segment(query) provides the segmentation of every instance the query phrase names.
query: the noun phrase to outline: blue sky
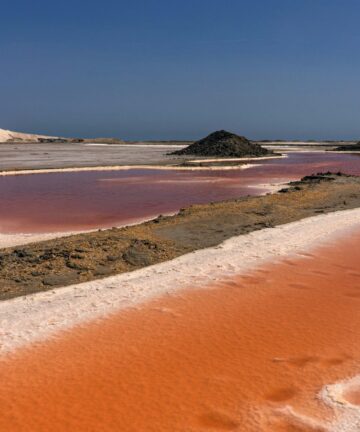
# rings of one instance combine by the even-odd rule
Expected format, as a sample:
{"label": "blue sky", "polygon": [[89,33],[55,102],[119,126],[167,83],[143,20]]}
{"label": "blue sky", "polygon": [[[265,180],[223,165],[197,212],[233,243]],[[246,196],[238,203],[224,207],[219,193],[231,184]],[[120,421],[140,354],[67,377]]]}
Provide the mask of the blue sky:
{"label": "blue sky", "polygon": [[217,129],[227,129],[255,139],[268,138],[360,138],[360,0],[133,0],[101,1],[85,0],[1,0],[0,55],[0,128],[70,136],[115,136],[127,139],[170,139],[197,138]]}

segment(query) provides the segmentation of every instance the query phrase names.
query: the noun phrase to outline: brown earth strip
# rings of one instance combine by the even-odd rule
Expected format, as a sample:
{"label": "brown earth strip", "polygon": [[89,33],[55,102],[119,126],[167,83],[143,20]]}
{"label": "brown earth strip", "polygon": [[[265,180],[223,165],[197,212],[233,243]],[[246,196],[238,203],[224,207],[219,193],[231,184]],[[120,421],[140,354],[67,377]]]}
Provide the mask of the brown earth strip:
{"label": "brown earth strip", "polygon": [[301,181],[289,183],[288,187],[278,193],[202,205],[195,205],[180,211],[177,215],[167,217],[159,216],[156,220],[125,228],[116,228],[51,240],[20,247],[3,249],[0,253],[0,301],[40,291],[101,278],[107,276],[130,271],[171,259],[194,250],[214,246],[231,237],[268,227],[276,226],[319,214],[360,207],[360,177],[328,173],[305,177]]}

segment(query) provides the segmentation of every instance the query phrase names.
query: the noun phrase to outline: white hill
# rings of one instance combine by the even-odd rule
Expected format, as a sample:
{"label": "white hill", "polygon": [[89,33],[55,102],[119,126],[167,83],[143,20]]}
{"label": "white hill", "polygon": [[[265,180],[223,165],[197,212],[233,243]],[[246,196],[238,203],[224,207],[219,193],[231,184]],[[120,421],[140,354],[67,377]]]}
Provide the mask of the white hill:
{"label": "white hill", "polygon": [[26,141],[35,142],[39,140],[39,138],[58,138],[56,137],[47,136],[43,135],[31,134],[22,133],[8,130],[0,129],[0,143],[17,141]]}

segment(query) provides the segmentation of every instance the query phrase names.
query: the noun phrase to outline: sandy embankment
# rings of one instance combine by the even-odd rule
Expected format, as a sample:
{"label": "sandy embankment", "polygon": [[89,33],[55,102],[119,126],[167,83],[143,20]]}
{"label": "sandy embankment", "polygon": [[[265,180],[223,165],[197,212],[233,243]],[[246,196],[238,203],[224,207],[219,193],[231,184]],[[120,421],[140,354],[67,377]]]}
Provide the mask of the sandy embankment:
{"label": "sandy embankment", "polygon": [[231,238],[216,247],[199,250],[172,260],[135,271],[103,279],[70,286],[51,291],[29,295],[0,303],[0,320],[2,332],[0,336],[1,353],[5,353],[33,342],[42,340],[57,332],[108,314],[187,287],[198,288],[235,275],[292,254],[301,256],[302,252],[318,246],[343,235],[360,226],[360,209],[353,209],[304,219],[300,221]]}

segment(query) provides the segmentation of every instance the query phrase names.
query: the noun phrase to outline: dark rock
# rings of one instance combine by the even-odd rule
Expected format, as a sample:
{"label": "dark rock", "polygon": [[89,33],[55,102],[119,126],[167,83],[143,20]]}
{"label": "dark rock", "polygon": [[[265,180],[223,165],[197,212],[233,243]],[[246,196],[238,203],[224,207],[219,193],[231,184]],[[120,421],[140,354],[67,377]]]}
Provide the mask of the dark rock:
{"label": "dark rock", "polygon": [[24,249],[15,249],[13,253],[16,257],[21,258],[29,257],[32,256],[32,253],[27,251]]}
{"label": "dark rock", "polygon": [[39,261],[41,261],[39,257],[35,256],[31,257],[28,257],[26,260],[27,262],[33,264],[37,264],[41,262]]}
{"label": "dark rock", "polygon": [[171,153],[173,155],[188,155],[207,156],[230,157],[256,157],[275,154],[274,152],[266,149],[259,145],[250,141],[247,138],[222,130],[211,133],[211,134],[206,137],[198,141],[197,141],[185,148]]}
{"label": "dark rock", "polygon": [[77,270],[87,270],[87,267],[83,266],[78,263],[71,260],[67,260],[69,261],[66,261],[66,266],[69,268]]}
{"label": "dark rock", "polygon": [[63,286],[71,284],[77,282],[77,275],[74,273],[64,273],[66,274],[53,275],[49,275],[45,277],[44,276],[43,283],[44,285],[53,286]]}
{"label": "dark rock", "polygon": [[348,152],[355,151],[360,151],[360,141],[355,144],[351,144],[345,145],[340,146],[334,149],[333,151],[350,151]]}
{"label": "dark rock", "polygon": [[84,255],[78,254],[74,254],[74,253],[70,255],[70,258],[74,259],[78,259],[80,260],[84,259]]}
{"label": "dark rock", "polygon": [[300,183],[313,183],[328,182],[336,180],[333,178],[335,177],[331,177],[331,174],[327,173],[323,174],[324,173],[318,173],[316,174],[309,175],[302,178],[301,177]]}
{"label": "dark rock", "polygon": [[83,248],[75,248],[75,252],[82,253],[88,252],[88,250]]}
{"label": "dark rock", "polygon": [[139,250],[139,248],[133,246],[128,249],[122,256],[125,261],[129,264],[135,266],[146,266],[151,264],[152,262],[151,254],[147,251],[141,250]]}
{"label": "dark rock", "polygon": [[109,275],[113,273],[113,271],[111,267],[107,267],[107,266],[100,265],[99,267],[98,265],[94,271],[94,275],[97,276],[104,276]]}
{"label": "dark rock", "polygon": [[165,218],[161,213],[157,218],[153,219],[153,223],[159,223],[165,219]]}
{"label": "dark rock", "polygon": [[120,256],[113,255],[109,255],[108,257],[107,255],[107,260],[112,262],[114,261],[118,261],[116,260],[120,259]]}
{"label": "dark rock", "polygon": [[55,254],[54,254],[53,250],[49,249],[51,250],[45,250],[43,254],[39,257],[40,259],[45,261],[48,260],[55,258]]}

